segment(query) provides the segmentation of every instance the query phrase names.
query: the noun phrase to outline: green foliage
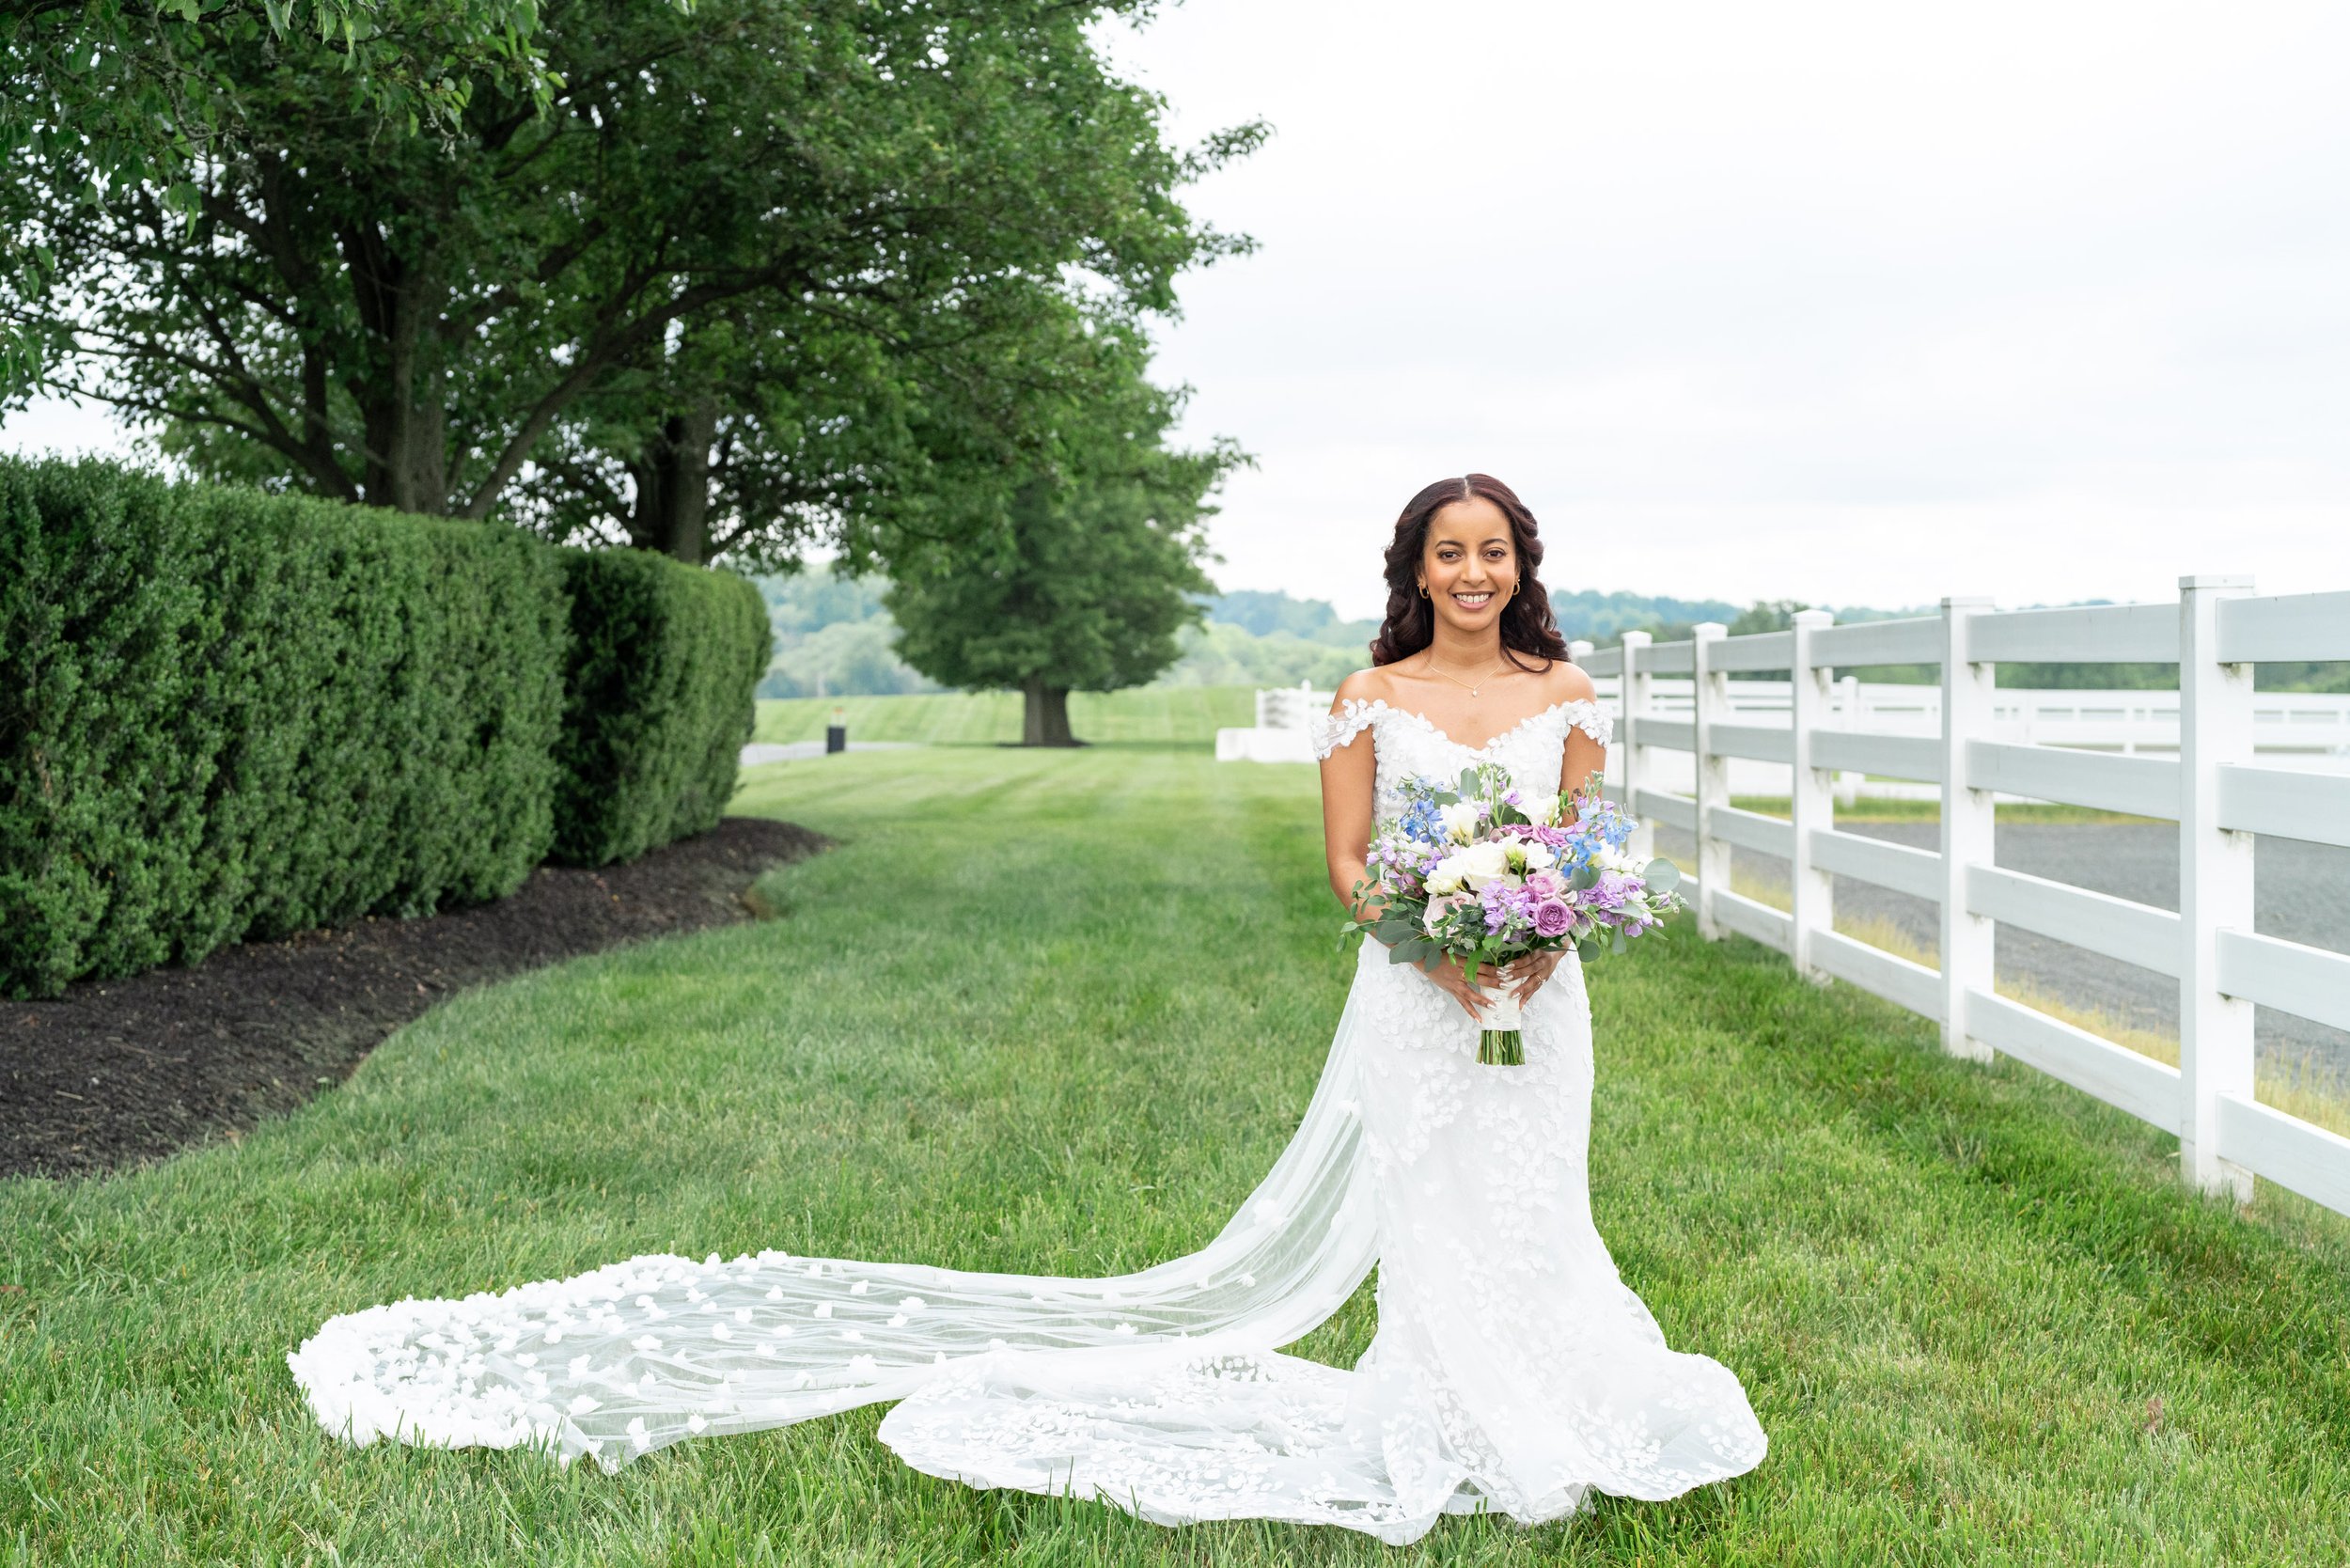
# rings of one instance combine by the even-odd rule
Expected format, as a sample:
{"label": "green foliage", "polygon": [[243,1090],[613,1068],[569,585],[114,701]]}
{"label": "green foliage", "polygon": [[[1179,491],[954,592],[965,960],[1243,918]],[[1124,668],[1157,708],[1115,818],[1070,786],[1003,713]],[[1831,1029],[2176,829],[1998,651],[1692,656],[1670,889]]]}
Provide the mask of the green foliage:
{"label": "green foliage", "polygon": [[643,554],[559,552],[503,526],[393,514],[238,488],[170,483],[107,463],[0,461],[0,995],[54,994],[76,977],[119,975],[369,913],[413,914],[509,894],[545,856],[599,864],[714,824],[729,794],[767,651],[767,616],[749,583]]}
{"label": "green foliage", "polygon": [[936,690],[936,685],[905,664],[895,652],[896,628],[882,601],[886,579],[852,574],[816,564],[803,570],[758,578],[775,636],[775,652],[757,694],[763,698],[905,695]]}
{"label": "green foliage", "polygon": [[410,913],[510,893],[550,842],[565,627],[559,568],[548,550],[508,529],[376,513],[237,489],[171,484],[104,463],[0,462],[0,993],[52,994],[79,975],[117,975],[370,912]]}
{"label": "green foliage", "polygon": [[[109,401],[146,424],[194,472],[412,510],[522,521],[559,542],[627,542],[680,557],[768,566],[825,535],[871,561],[891,558],[901,538],[944,539],[999,522],[1005,479],[1058,461],[1057,432],[1038,413],[1111,386],[1183,270],[1242,247],[1190,218],[1174,196],[1188,180],[1255,145],[1256,127],[1222,133],[1188,154],[1167,145],[1160,100],[1111,73],[1091,31],[1136,0],[1024,0],[975,8],[939,0],[700,0],[693,7],[571,0],[310,0],[375,21],[398,81],[411,55],[446,68],[439,127],[415,136],[386,129],[375,87],[339,35],[236,24],[242,6],[197,0],[224,24],[172,31],[175,90],[136,103],[156,136],[204,149],[167,185],[133,160],[110,181],[106,152],[73,128],[112,122],[118,72],[85,73],[63,46],[0,67],[0,86],[27,94],[16,155],[0,164],[0,235],[40,262],[38,289],[0,269],[0,325],[52,341],[50,384]],[[468,51],[474,23],[525,7],[528,71]]]}
{"label": "green foliage", "polygon": [[1278,631],[1260,635],[1235,625],[1211,619],[1205,625],[1186,628],[1179,634],[1180,658],[1159,680],[1162,684],[1207,686],[1245,685],[1254,687],[1294,686],[1302,682],[1329,692],[1349,674],[1369,665],[1368,637],[1345,647]]}
{"label": "green foliage", "polygon": [[556,760],[554,856],[570,863],[594,865],[634,858],[649,848],[714,827],[733,792],[741,748],[752,736],[754,688],[768,665],[771,631],[758,588],[741,576],[694,568],[646,552],[566,552],[563,570],[572,599],[572,639],[565,678],[564,722]]}
{"label": "green foliage", "polygon": [[947,684],[968,688],[1106,690],[1144,683],[1175,661],[1177,630],[1198,616],[1185,593],[1207,586],[1195,559],[1202,546],[1186,519],[1164,523],[1136,487],[1073,493],[1039,483],[1011,509],[1010,539],[975,559],[945,564],[893,583],[887,604],[899,624],[901,653],[914,667]]}
{"label": "green foliage", "polygon": [[1059,744],[1068,740],[1064,699],[1072,690],[1105,691],[1147,682],[1176,661],[1178,630],[1201,619],[1198,597],[1213,590],[1201,571],[1209,495],[1228,469],[1246,459],[1226,444],[1202,451],[1177,450],[1165,444],[1182,400],[1149,384],[1131,365],[1118,398],[1061,410],[1061,465],[1028,476],[1012,497],[1000,529],[981,547],[900,563],[885,601],[899,626],[898,652],[910,666],[944,684],[968,689],[1020,689],[1029,694],[1028,743]]}
{"label": "green foliage", "polygon": [[1343,620],[1325,600],[1295,598],[1282,590],[1238,590],[1216,595],[1205,603],[1210,622],[1230,625],[1258,636],[1283,635],[1359,652],[1378,632],[1377,619]]}
{"label": "green foliage", "polygon": [[[231,62],[258,52],[285,52],[320,61],[319,92],[355,134],[412,136],[427,127],[446,133],[459,124],[478,79],[543,105],[557,86],[535,49],[538,0],[32,0],[0,8],[0,165],[40,180],[42,199],[61,209],[100,210],[115,192],[142,190],[154,194],[156,213],[185,233],[202,212],[210,161],[239,150],[253,106]],[[59,268],[54,236],[14,223],[0,226],[0,299],[11,294],[34,308],[0,323],[0,396],[21,392],[74,339],[66,312],[46,308]]]}

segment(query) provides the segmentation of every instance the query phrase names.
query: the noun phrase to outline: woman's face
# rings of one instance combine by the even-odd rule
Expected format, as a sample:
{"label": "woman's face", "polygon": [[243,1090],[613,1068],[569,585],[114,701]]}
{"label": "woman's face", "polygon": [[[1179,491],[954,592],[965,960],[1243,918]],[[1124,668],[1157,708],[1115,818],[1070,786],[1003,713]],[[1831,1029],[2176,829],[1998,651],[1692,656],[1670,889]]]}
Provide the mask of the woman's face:
{"label": "woman's face", "polygon": [[1480,495],[1442,506],[1430,521],[1418,577],[1439,619],[1463,632],[1479,633],[1494,626],[1517,585],[1520,569],[1508,519],[1496,505]]}

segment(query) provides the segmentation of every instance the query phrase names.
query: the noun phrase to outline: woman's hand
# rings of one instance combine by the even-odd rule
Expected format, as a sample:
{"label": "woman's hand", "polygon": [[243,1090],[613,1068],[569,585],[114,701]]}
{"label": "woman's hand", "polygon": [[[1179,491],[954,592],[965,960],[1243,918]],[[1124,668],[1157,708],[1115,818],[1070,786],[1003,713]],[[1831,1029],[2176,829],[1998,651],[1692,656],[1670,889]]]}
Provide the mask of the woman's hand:
{"label": "woman's hand", "polygon": [[1503,984],[1510,988],[1522,1008],[1551,976],[1564,956],[1565,949],[1540,949],[1522,955],[1502,968]]}
{"label": "woman's hand", "polygon": [[[1423,971],[1431,981],[1459,1001],[1471,1017],[1483,1024],[1485,1015],[1482,1010],[1492,1005],[1480,989],[1469,983],[1458,958],[1448,955],[1435,968]],[[1480,978],[1490,978],[1492,965],[1480,965]]]}

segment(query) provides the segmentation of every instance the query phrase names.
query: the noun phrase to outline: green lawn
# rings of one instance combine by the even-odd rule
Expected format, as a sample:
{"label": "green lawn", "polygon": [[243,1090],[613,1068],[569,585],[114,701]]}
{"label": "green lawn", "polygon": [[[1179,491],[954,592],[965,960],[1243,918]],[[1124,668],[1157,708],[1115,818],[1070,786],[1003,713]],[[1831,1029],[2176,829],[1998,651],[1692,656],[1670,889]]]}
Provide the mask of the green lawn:
{"label": "green lawn", "polygon": [[[829,698],[769,699],[759,701],[756,742],[783,743],[822,738],[836,708],[843,713],[851,740],[960,745],[1016,744],[1022,736],[1023,698],[1014,692],[947,693],[913,696]],[[1217,728],[1251,726],[1255,711],[1253,687],[1153,687],[1102,693],[1074,692],[1070,697],[1071,727],[1076,737],[1093,744],[1191,744],[1212,747]]]}
{"label": "green lawn", "polygon": [[[781,918],[584,961],[453,1001],[386,1043],[343,1090],[244,1139],[102,1182],[1,1184],[0,1317],[0,1558],[39,1561],[1387,1563],[1399,1554],[1355,1534],[1235,1524],[1167,1531],[1097,1505],[979,1493],[906,1471],[870,1437],[879,1410],[666,1450],[614,1477],[526,1454],[345,1449],[313,1428],[282,1358],[326,1314],[404,1295],[494,1288],[648,1251],[793,1250],[1058,1272],[1131,1269],[1205,1242],[1285,1141],[1315,1075],[1352,960],[1330,950],[1338,911],[1323,886],[1313,773],[1136,746],[1043,754],[978,747],[815,759],[754,772],[739,804],[834,833],[842,846],[769,879]],[[1445,1519],[1409,1560],[1453,1563],[2342,1562],[2350,1542],[2350,1224],[2265,1193],[2248,1215],[2177,1188],[2170,1141],[2025,1069],[1944,1060],[1928,1024],[1846,988],[1813,989],[1751,943],[1700,944],[1683,922],[1668,941],[1594,968],[1600,1072],[1592,1161],[1601,1231],[1675,1343],[1717,1356],[1744,1377],[1773,1446],[1754,1474],[1666,1505],[1605,1500],[1596,1515],[1527,1533],[1496,1519]],[[1301,1348],[1343,1363],[1373,1327],[1368,1289]]]}

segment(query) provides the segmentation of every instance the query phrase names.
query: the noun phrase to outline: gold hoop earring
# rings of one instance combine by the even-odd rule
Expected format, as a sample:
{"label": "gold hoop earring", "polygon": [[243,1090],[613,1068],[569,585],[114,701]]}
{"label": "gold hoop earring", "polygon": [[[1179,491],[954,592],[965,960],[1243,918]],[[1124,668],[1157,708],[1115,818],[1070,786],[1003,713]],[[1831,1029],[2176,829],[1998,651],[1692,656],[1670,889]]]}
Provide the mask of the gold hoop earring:
{"label": "gold hoop earring", "polygon": [[1428,590],[1426,589],[1424,582],[1418,586],[1419,596],[1424,599],[1429,598]]}

